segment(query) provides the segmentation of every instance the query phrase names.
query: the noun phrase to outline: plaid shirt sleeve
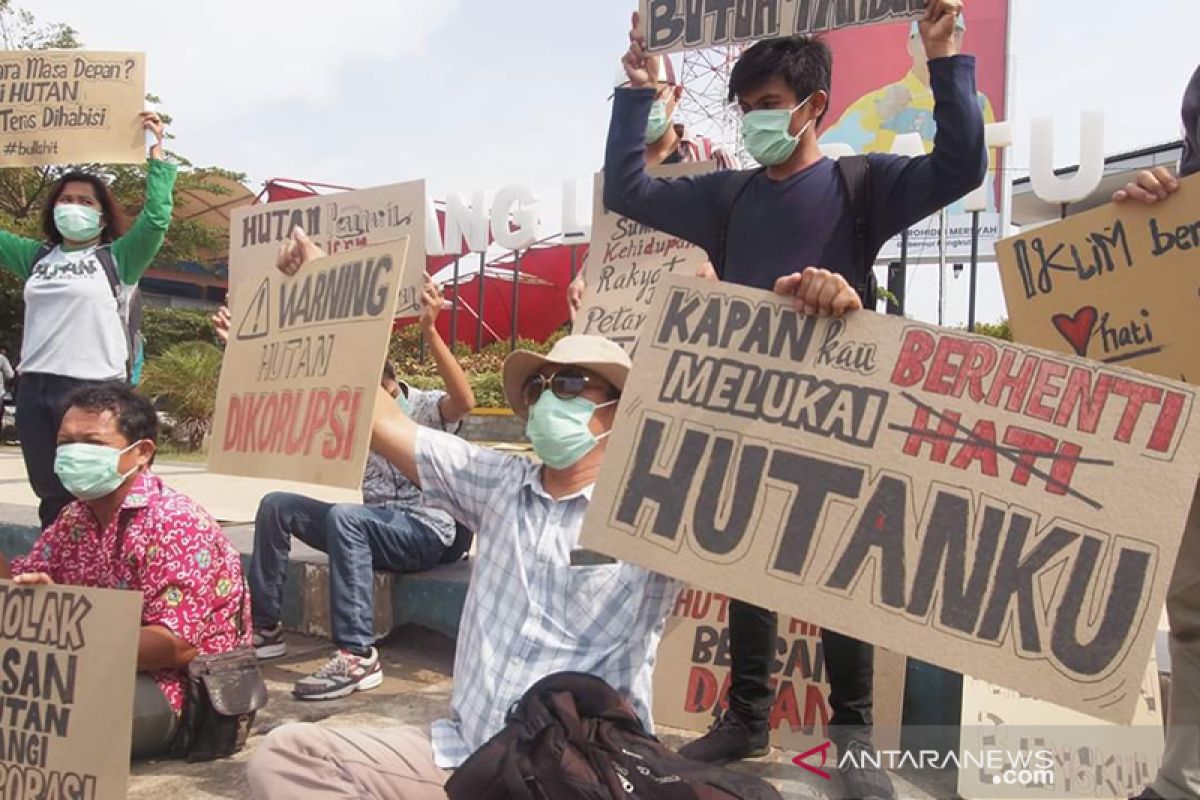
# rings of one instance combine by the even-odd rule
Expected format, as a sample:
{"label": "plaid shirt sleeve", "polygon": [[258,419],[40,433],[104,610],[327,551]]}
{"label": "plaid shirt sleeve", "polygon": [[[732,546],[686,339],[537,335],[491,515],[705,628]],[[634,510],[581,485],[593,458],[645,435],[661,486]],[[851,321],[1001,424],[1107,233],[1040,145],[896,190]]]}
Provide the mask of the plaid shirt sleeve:
{"label": "plaid shirt sleeve", "polygon": [[416,461],[424,498],[430,506],[444,510],[472,531],[479,532],[482,521],[490,505],[500,496],[511,494],[516,485],[522,481],[528,469],[528,462],[517,456],[510,456],[468,443],[454,435],[421,427],[417,433]]}

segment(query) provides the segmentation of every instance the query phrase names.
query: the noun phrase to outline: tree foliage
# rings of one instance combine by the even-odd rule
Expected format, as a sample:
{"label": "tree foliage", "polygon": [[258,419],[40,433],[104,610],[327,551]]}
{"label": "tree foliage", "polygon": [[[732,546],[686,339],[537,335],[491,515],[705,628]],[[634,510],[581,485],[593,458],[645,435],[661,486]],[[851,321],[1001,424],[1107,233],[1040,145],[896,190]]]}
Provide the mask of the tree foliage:
{"label": "tree foliage", "polygon": [[[22,168],[0,169],[0,229],[39,240],[44,238],[40,229],[40,214],[50,190],[61,175],[73,169],[100,175],[109,183],[118,202],[132,220],[142,208],[147,171],[146,164],[108,165],[99,163]],[[39,22],[29,11],[13,6],[12,0],[0,0],[0,33],[5,49],[70,49],[84,46],[79,33],[67,24]],[[165,242],[152,266],[168,266],[187,261],[200,261],[205,253],[222,251],[225,243],[224,232],[196,220],[173,220]],[[23,320],[22,282],[6,272],[0,275],[0,341],[14,351],[19,347]],[[167,148],[167,157],[180,167],[176,185],[176,197],[187,191],[206,191],[220,195],[228,193],[228,189],[216,179],[242,180],[243,175],[219,168],[198,168],[184,157]],[[147,95],[148,104],[157,105],[161,102],[155,95]],[[170,122],[169,115],[162,114],[164,121]]]}

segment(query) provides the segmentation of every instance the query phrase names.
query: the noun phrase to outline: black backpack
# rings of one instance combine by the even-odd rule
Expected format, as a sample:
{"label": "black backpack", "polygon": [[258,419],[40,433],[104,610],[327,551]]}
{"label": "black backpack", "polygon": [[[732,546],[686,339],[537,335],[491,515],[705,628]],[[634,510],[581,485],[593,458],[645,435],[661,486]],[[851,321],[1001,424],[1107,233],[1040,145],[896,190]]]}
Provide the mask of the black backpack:
{"label": "black backpack", "polygon": [[474,753],[451,777],[444,788],[450,800],[615,800],[635,797],[644,800],[783,800],[777,791],[763,780],[715,766],[685,759],[646,733],[632,707],[599,677],[564,671],[539,680],[509,712],[506,727]]}
{"label": "black backpack", "polygon": [[[105,244],[96,248],[95,254],[103,269],[118,307],[118,312],[126,335],[128,356],[126,364],[126,380],[135,385],[140,377],[141,360],[144,354],[144,341],[140,329],[142,318],[142,295],[137,286],[130,287],[127,292],[121,282],[110,244]],[[43,243],[36,252],[32,263],[37,264],[58,245],[47,243]]]}
{"label": "black backpack", "polygon": [[[850,281],[859,295],[865,309],[874,310],[877,302],[877,281],[874,271],[875,253],[870,252],[870,218],[869,209],[870,187],[870,166],[867,156],[856,155],[838,158],[837,167],[847,193],[847,205],[854,222],[854,279]],[[735,172],[721,187],[719,202],[722,223],[718,235],[718,252],[714,267],[719,277],[724,278],[728,232],[734,207],[753,178],[765,171],[765,167]]]}

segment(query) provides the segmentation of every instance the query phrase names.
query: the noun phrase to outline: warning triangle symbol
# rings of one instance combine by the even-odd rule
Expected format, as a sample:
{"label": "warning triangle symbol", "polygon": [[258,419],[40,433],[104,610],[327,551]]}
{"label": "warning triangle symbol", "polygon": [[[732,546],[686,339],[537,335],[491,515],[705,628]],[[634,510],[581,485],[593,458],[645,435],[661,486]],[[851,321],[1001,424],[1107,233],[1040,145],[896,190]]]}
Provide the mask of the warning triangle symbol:
{"label": "warning triangle symbol", "polygon": [[237,340],[248,340],[266,337],[270,331],[270,286],[269,277],[262,282],[250,303],[246,314],[239,325],[237,335]]}

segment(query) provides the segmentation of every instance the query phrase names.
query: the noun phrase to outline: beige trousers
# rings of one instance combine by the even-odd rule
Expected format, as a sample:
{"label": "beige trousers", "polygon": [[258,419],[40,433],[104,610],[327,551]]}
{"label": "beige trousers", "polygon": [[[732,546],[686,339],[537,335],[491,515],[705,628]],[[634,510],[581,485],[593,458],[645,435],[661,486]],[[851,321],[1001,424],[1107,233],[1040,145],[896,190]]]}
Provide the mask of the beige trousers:
{"label": "beige trousers", "polygon": [[1200,494],[1198,494],[1184,537],[1169,591],[1166,605],[1170,626],[1171,687],[1167,717],[1167,741],[1163,764],[1152,788],[1165,799],[1184,798],[1200,800]]}
{"label": "beige trousers", "polygon": [[304,723],[285,725],[272,732],[258,747],[248,763],[247,771],[252,797],[257,799],[308,800],[446,800],[443,786],[450,774],[436,766],[428,733],[411,726],[377,730],[327,728]]}

